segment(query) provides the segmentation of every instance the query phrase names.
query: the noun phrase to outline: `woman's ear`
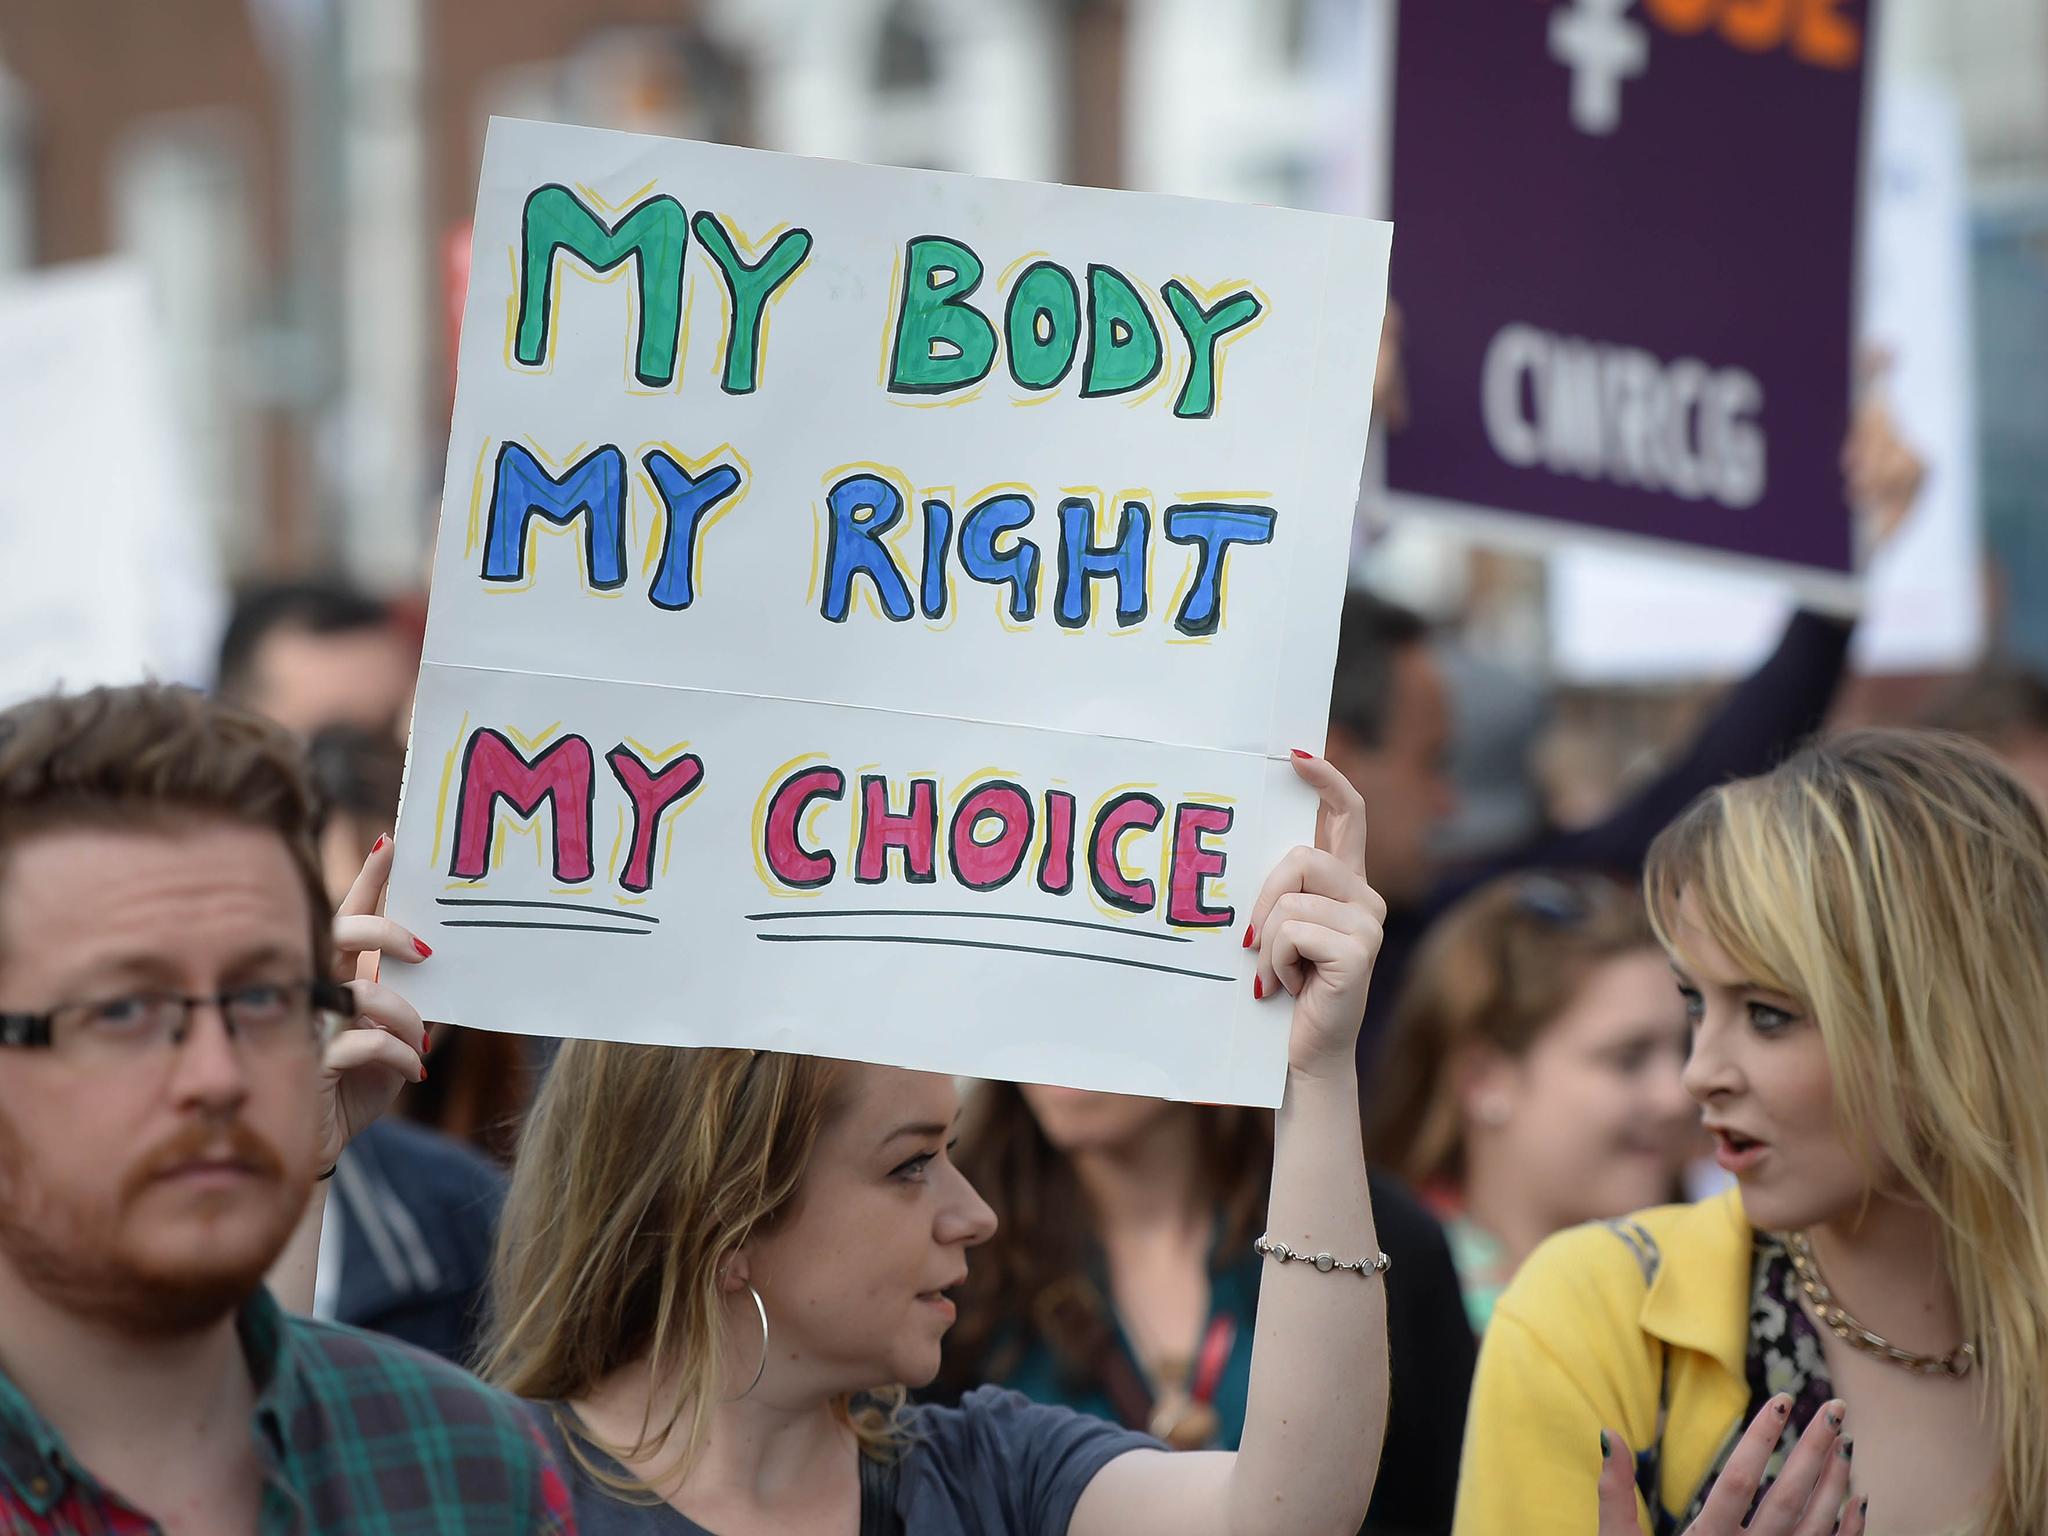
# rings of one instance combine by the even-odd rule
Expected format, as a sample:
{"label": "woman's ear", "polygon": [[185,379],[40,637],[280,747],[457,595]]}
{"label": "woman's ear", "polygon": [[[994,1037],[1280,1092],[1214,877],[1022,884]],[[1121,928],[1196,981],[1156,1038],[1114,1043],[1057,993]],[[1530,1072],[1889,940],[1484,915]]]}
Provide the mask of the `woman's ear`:
{"label": "woman's ear", "polygon": [[751,1277],[747,1251],[743,1246],[719,1271],[719,1284],[721,1292],[728,1295],[735,1294],[747,1289]]}
{"label": "woman's ear", "polygon": [[1490,1044],[1472,1041],[1461,1048],[1453,1068],[1453,1081],[1463,1124],[1493,1130],[1506,1125],[1513,1115],[1520,1084],[1520,1062]]}

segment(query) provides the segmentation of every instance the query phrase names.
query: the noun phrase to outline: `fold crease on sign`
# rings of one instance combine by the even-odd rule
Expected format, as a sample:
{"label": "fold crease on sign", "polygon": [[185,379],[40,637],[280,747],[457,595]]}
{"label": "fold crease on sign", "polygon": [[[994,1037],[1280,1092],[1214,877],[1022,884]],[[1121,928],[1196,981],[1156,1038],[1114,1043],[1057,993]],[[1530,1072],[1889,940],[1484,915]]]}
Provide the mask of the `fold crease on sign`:
{"label": "fold crease on sign", "polygon": [[1149,737],[1122,736],[1102,731],[1077,731],[989,716],[975,716],[892,708],[883,706],[743,690],[709,689],[680,684],[617,679],[584,674],[537,672],[526,669],[429,660],[422,663],[422,672],[429,669],[520,677],[541,677],[567,682],[583,682],[695,695],[766,700],[777,704],[799,704],[911,719],[939,720],[1103,741],[1127,741],[1140,745],[1286,762],[1291,749],[1277,747],[1265,750],[1227,747]]}

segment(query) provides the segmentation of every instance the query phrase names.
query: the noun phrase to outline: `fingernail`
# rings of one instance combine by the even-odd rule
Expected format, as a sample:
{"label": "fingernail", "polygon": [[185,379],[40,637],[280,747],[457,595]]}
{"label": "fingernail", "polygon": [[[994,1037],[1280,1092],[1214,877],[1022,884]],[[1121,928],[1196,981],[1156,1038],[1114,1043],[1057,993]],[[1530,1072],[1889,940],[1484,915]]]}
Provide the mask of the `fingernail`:
{"label": "fingernail", "polygon": [[423,941],[415,937],[412,942],[417,953],[423,958],[430,958],[434,951]]}
{"label": "fingernail", "polygon": [[385,835],[380,835],[374,843],[371,851],[373,854],[382,851],[389,841],[389,837]]}
{"label": "fingernail", "polygon": [[1262,978],[1255,975],[1253,988],[1255,1000],[1262,1000],[1263,996],[1263,989]]}
{"label": "fingernail", "polygon": [[1844,1461],[1850,1461],[1853,1457],[1853,1441],[1845,1438],[1840,1442],[1839,1454]]}
{"label": "fingernail", "polygon": [[1771,1406],[1772,1410],[1777,1417],[1784,1418],[1788,1417],[1791,1410],[1791,1400],[1783,1395],[1773,1399]]}
{"label": "fingernail", "polygon": [[431,1049],[431,1038],[430,1029],[423,1027],[422,1038],[422,1053]]}
{"label": "fingernail", "polygon": [[423,1084],[427,1079],[428,1074],[426,1065],[423,1060],[420,1067],[420,1071],[418,1081]]}
{"label": "fingernail", "polygon": [[1291,749],[1292,754],[1295,758],[1302,759],[1313,759],[1313,754],[1301,749]]}
{"label": "fingernail", "polygon": [[1603,1429],[1599,1437],[1600,1442],[1601,1458],[1604,1463],[1611,1455],[1610,1437]]}
{"label": "fingernail", "polygon": [[1249,948],[1255,944],[1255,930],[1253,926],[1248,924],[1243,937],[1242,947]]}

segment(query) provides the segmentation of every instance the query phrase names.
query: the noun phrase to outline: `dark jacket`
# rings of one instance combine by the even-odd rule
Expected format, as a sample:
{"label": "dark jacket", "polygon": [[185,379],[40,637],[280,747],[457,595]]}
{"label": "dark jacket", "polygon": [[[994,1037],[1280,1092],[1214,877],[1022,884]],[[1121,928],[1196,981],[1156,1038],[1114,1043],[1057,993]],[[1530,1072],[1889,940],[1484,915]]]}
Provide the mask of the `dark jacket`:
{"label": "dark jacket", "polygon": [[464,1142],[403,1120],[386,1118],[358,1133],[338,1164],[326,1213],[341,1247],[335,1320],[395,1337],[466,1366],[470,1364],[481,1325],[488,1268],[506,1185],[505,1173]]}

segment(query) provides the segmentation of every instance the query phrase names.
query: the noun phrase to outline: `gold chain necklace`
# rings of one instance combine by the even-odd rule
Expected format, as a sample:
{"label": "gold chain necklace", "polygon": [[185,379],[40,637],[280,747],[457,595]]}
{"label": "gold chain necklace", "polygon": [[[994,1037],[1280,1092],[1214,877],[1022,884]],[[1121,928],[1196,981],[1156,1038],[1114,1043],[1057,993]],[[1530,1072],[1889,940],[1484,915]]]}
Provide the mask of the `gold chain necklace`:
{"label": "gold chain necklace", "polygon": [[1839,1305],[1818,1269],[1807,1233],[1798,1231],[1786,1234],[1786,1247],[1798,1284],[1820,1321],[1839,1339],[1886,1362],[1926,1375],[1942,1375],[1956,1380],[1967,1375],[1976,1363],[1977,1345],[1969,1340],[1944,1355],[1921,1355],[1899,1348],[1870,1330]]}

